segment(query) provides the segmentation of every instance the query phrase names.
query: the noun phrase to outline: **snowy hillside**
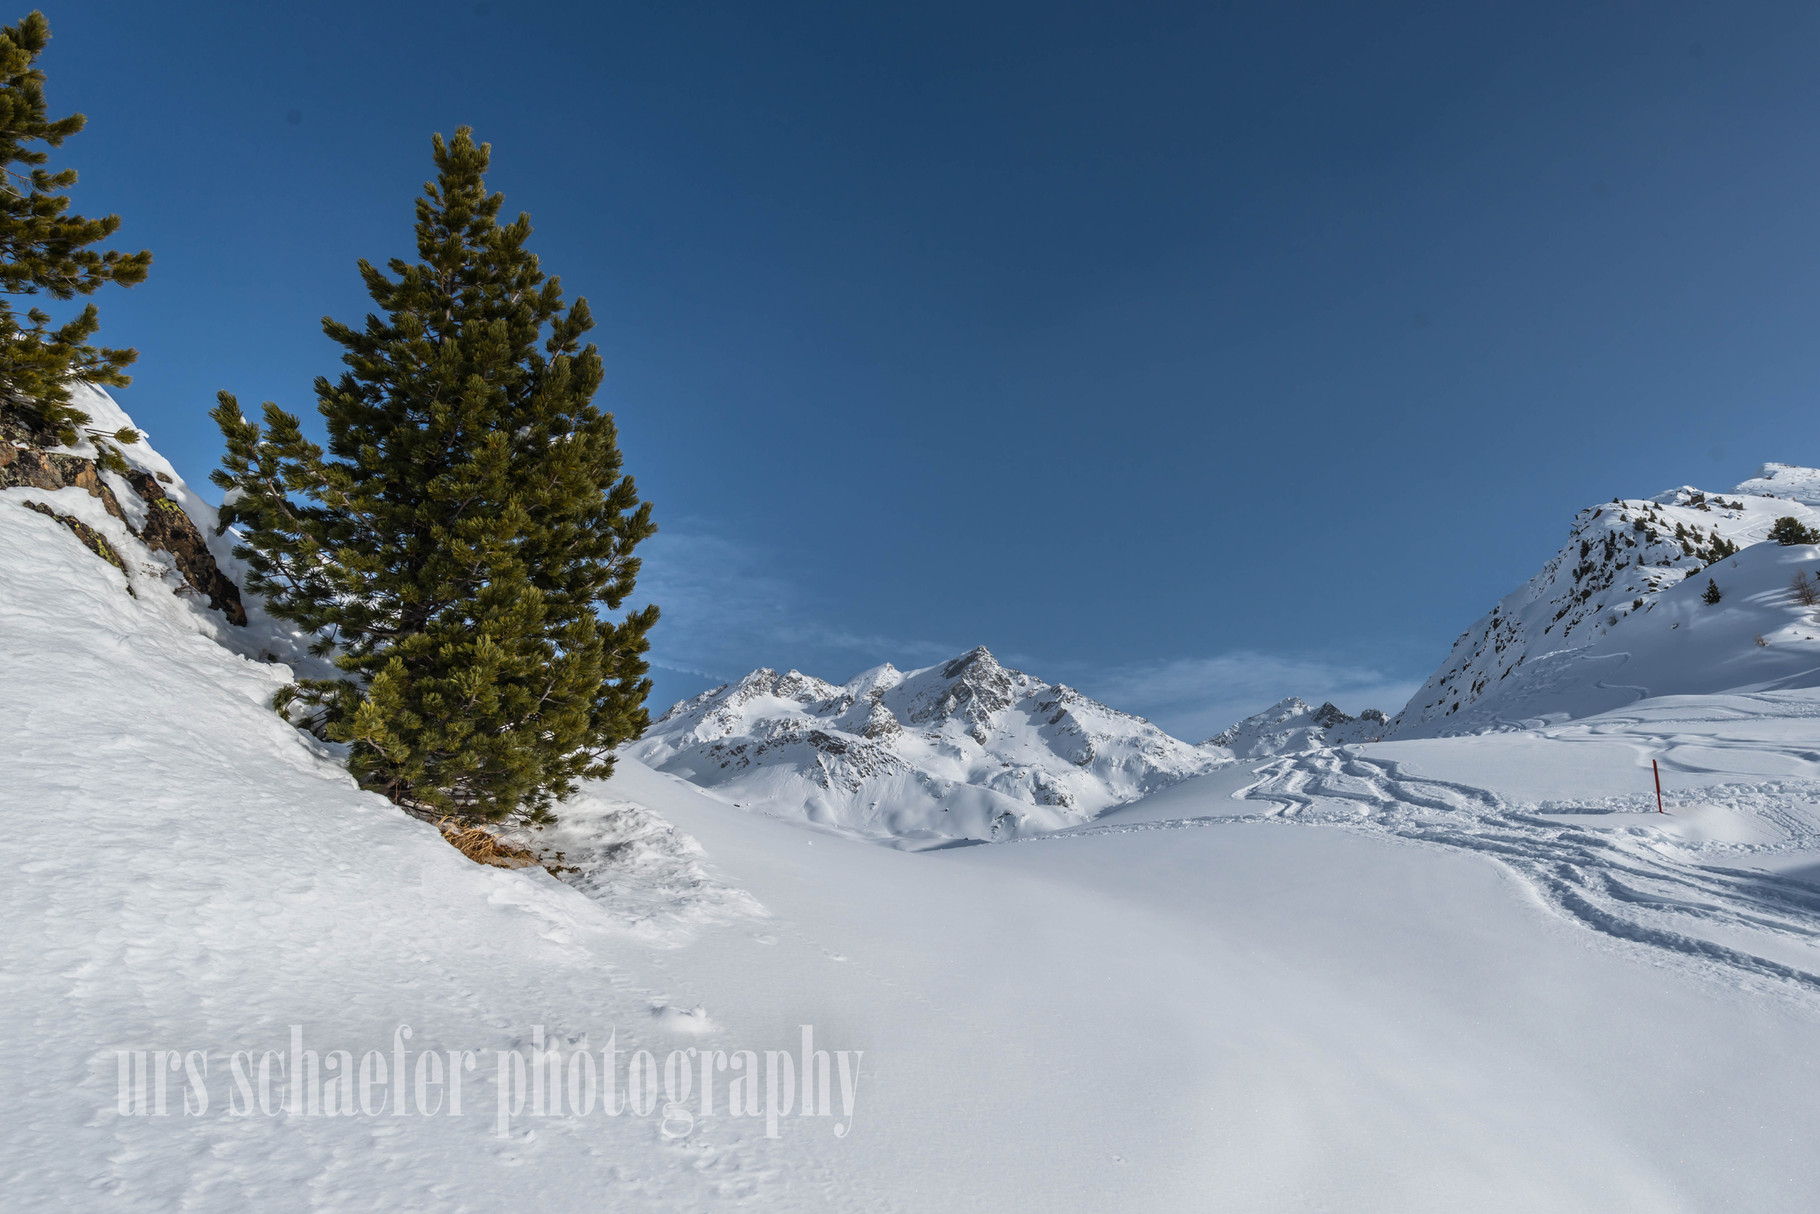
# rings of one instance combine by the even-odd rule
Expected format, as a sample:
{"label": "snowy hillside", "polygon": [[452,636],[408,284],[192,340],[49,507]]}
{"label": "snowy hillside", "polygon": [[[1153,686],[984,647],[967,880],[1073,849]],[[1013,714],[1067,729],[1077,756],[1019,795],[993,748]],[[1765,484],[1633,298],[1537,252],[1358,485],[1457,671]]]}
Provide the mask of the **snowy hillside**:
{"label": "snowy hillside", "polygon": [[1381,710],[1366,709],[1357,718],[1345,713],[1329,702],[1313,709],[1298,697],[1292,696],[1257,714],[1244,719],[1200,745],[1207,748],[1217,748],[1240,758],[1258,758],[1355,743],[1380,741],[1389,726],[1389,719]]}
{"label": "snowy hillside", "polygon": [[905,674],[886,663],[837,686],[792,670],[781,675],[767,668],[673,706],[627,753],[647,764],[689,780],[736,804],[896,839],[999,838],[1062,828],[1229,761],[1171,737],[1147,721],[1112,709],[1069,689],[1004,667],[982,646],[947,662]]}
{"label": "snowy hillside", "polygon": [[[624,756],[612,780],[584,786],[548,831],[526,835],[561,871],[475,865],[427,825],[354,784],[335,753],[268,708],[290,672],[267,648],[289,642],[248,602],[243,626],[198,590],[192,527],[213,517],[143,443],[129,454],[158,489],[9,446],[0,470],[0,734],[12,844],[0,890],[0,1146],[7,1208],[145,1211],[1082,1210],[1636,1211],[1805,1209],[1819,1181],[1820,761],[1811,743],[1820,690],[1670,698],[1548,729],[1331,748],[1354,722],[1292,700],[1230,732],[1226,748],[1281,747],[1279,757],[1225,759],[975,652],[910,675],[880,667],[842,686],[766,671],[677,707],[642,745],[707,788]],[[1629,670],[1667,679],[1681,664],[1747,683],[1814,631],[1776,590],[1820,552],[1758,546],[1712,569],[1724,598],[1705,605],[1691,580],[1615,627]],[[916,829],[937,814],[1081,824],[988,846],[896,850],[727,803],[805,795],[825,818]],[[818,1065],[805,1036],[840,1060],[810,1111]],[[1660,757],[1669,812],[1655,813],[1649,758]]]}
{"label": "snowy hillside", "polygon": [[1820,470],[1776,463],[1766,463],[1761,467],[1757,476],[1743,482],[1735,489],[1735,493],[1785,499],[1813,506],[1820,506]]}
{"label": "snowy hillside", "polygon": [[[1724,637],[1725,650],[1683,648],[1646,676],[1634,664],[1618,674],[1627,647],[1670,617],[1658,606],[1684,605],[1704,590],[1710,574],[1725,588],[1731,554],[1764,542],[1777,517],[1792,516],[1812,527],[1820,523],[1820,471],[1770,463],[1730,494],[1709,494],[1687,486],[1646,500],[1617,500],[1579,513],[1564,547],[1525,586],[1507,596],[1457,640],[1447,659],[1394,719],[1387,736],[1401,738],[1463,734],[1546,715],[1581,716],[1648,694],[1801,685],[1803,673],[1820,662],[1792,633],[1766,648],[1754,641],[1791,623],[1796,615],[1774,613]],[[1757,604],[1768,610],[1779,588],[1759,583],[1784,556],[1767,553],[1745,560],[1743,575]],[[1793,570],[1776,565],[1782,599]],[[1719,645],[1718,633],[1702,633]]]}

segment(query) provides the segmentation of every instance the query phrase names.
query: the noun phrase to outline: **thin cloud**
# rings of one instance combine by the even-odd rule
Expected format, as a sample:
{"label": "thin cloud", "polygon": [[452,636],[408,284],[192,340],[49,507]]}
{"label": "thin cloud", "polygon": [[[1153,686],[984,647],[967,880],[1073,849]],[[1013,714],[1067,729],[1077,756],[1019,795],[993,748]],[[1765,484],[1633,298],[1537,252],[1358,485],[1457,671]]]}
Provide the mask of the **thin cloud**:
{"label": "thin cloud", "polygon": [[681,530],[665,528],[640,551],[644,561],[639,580],[639,595],[660,605],[663,615],[652,639],[651,664],[662,669],[716,681],[736,679],[758,665],[798,665],[823,678],[842,679],[879,662],[928,663],[952,656],[963,648],[944,643],[855,632],[827,622],[827,612],[793,585],[769,572],[772,564],[764,550],[686,527]]}

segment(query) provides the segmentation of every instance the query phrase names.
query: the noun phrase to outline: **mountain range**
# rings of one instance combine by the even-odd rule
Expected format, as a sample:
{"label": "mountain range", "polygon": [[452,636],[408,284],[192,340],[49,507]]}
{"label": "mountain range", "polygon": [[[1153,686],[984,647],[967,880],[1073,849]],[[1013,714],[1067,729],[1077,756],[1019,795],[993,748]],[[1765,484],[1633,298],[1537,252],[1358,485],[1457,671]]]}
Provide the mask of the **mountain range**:
{"label": "mountain range", "polygon": [[672,706],[627,752],[649,766],[685,778],[739,804],[911,844],[953,838],[1000,839],[1079,824],[1109,808],[1231,762],[1230,752],[1183,743],[1143,718],[1115,710],[1076,691],[1003,666],[982,646],[943,663],[905,673],[886,663],[836,685],[794,670],[781,673],[766,668]]}

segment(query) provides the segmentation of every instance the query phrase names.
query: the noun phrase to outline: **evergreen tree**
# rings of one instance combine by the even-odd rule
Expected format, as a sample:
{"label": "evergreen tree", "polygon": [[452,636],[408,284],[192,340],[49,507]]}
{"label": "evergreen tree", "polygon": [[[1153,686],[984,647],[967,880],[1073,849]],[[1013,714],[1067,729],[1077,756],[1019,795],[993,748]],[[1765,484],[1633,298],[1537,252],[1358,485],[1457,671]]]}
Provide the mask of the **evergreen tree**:
{"label": "evergreen tree", "polygon": [[[69,381],[118,386],[131,382],[123,370],[137,358],[135,350],[95,347],[88,342],[100,327],[93,303],[55,329],[50,316],[35,306],[19,317],[6,297],[45,294],[60,302],[91,294],[110,281],[128,287],[144,280],[152,260],[149,251],[130,254],[89,248],[114,234],[122,222],[116,214],[97,219],[69,214],[65,191],[78,180],[75,170],[46,171],[47,152],[27,145],[40,142],[53,149],[84,128],[82,114],[49,121],[43,87],[45,76],[35,65],[51,34],[43,14],[34,11],[16,26],[0,27],[0,392],[0,400],[45,438],[73,445],[88,418],[69,404]],[[138,435],[124,431],[114,438],[130,443]]]}
{"label": "evergreen tree", "polygon": [[1709,585],[1701,594],[1702,601],[1710,605],[1719,603],[1722,598],[1722,593],[1713,579],[1709,577]]}
{"label": "evergreen tree", "polygon": [[1776,520],[1768,534],[1769,539],[1786,546],[1820,543],[1820,533],[1806,526],[1793,516],[1784,516]]}
{"label": "evergreen tree", "polygon": [[247,421],[227,392],[214,412],[228,448],[214,483],[228,491],[224,519],[243,526],[249,582],[272,614],[319,633],[318,653],[333,654],[343,678],[299,680],[274,702],[334,739],[351,743],[351,767],[364,784],[406,804],[494,819],[515,814],[541,821],[578,779],[609,775],[612,749],[647,726],[646,635],[659,615],[653,605],[612,623],[596,613],[620,609],[640,568],[632,550],[656,530],[630,476],[623,475],[613,419],[589,403],[603,378],[599,353],[580,339],[593,325],[585,299],[564,308],[558,279],[546,277],[524,244],[532,229],[527,216],[499,225],[501,198],[482,183],[490,152],[463,127],[450,142],[432,140],[437,176],[416,204],[418,263],[389,262],[390,276],[362,260],[359,270],[379,311],[359,329],[324,318],[324,331],[345,349],[341,379],[315,381],[329,453],[303,437],[297,418],[266,403],[263,426]]}

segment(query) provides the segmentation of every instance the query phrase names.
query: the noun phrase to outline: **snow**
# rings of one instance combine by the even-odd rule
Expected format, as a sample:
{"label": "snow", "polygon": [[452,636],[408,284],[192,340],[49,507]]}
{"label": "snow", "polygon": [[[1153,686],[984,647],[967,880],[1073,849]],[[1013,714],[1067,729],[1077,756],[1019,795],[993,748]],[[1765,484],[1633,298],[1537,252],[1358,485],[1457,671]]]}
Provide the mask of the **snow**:
{"label": "snow", "polygon": [[1389,720],[1381,711],[1368,709],[1355,718],[1328,702],[1313,709],[1298,697],[1292,696],[1257,714],[1244,719],[1203,743],[1203,747],[1219,748],[1239,758],[1257,758],[1351,743],[1378,741],[1389,728]]}
{"label": "snow", "polygon": [[[1792,516],[1808,526],[1820,525],[1820,512],[1802,497],[1820,483],[1820,471],[1772,464],[1727,497],[1685,487],[1649,499],[1616,501],[1581,511],[1562,550],[1524,586],[1503,599],[1456,641],[1453,651],[1392,722],[1386,737],[1401,738],[1463,734],[1525,721],[1583,715],[1647,694],[1744,689],[1785,679],[1797,687],[1819,652],[1807,648],[1798,613],[1788,601],[1788,579],[1812,554],[1804,545],[1794,557],[1765,540],[1777,517]],[[1715,618],[1692,609],[1711,576],[1731,596]],[[1664,622],[1695,625],[1702,641],[1688,645],[1688,632],[1668,639]],[[1772,641],[1769,651],[1753,654],[1759,634]],[[1779,486],[1787,498],[1762,496],[1768,486]],[[1738,564],[1725,554],[1728,547],[1742,550]]]}
{"label": "snow", "polygon": [[1820,470],[1775,463],[1765,463],[1756,476],[1736,486],[1736,493],[1783,498],[1809,505],[1820,506]]}
{"label": "snow", "polygon": [[[781,924],[813,925],[814,943],[886,989],[843,988],[838,996],[878,1051],[874,1118],[893,1123],[892,1160],[916,1178],[912,1208],[1231,1208],[1249,1210],[1687,1210],[1801,1205],[1820,1171],[1810,1155],[1820,1123],[1809,1094],[1820,1068],[1809,1047],[1816,1010],[1790,985],[1582,927],[1539,899],[1525,874],[1487,860],[1488,850],[1444,846],[1278,812],[1270,799],[1233,801],[1232,768],[1167,789],[1173,821],[1148,820],[1148,798],[1069,831],[1019,842],[908,855],[819,835],[808,849],[785,822],[726,812],[703,797],[674,800],[656,776],[628,768],[630,787],[738,867]],[[707,1003],[775,998],[763,979],[742,968]],[[882,1157],[863,1166],[870,1177],[889,1170]]]}
{"label": "snow", "polygon": [[654,767],[689,779],[744,808],[807,820],[906,847],[962,839],[1000,839],[1065,827],[1230,760],[1175,739],[1142,718],[1116,711],[1073,690],[1004,667],[982,646],[944,663],[904,674],[887,664],[863,672],[839,686],[796,672],[762,670],[673,706],[627,753]]}
{"label": "snow", "polygon": [[[880,704],[923,749],[891,750],[898,762],[949,762],[952,782],[1055,815],[1057,829],[919,850],[877,846],[856,801],[806,779],[807,756],[699,784],[629,755],[534,841],[563,873],[472,865],[424,824],[354,786],[333,755],[265,707],[289,674],[203,605],[173,593],[154,559],[84,494],[7,490],[0,494],[0,714],[11,832],[0,893],[0,1178],[9,1208],[141,1210],[815,1210],[1684,1211],[1806,1209],[1820,1177],[1820,945],[1820,687],[1790,678],[1800,625],[1775,588],[1811,549],[1747,549],[1713,570],[1726,598],[1708,607],[1691,581],[1585,642],[1624,646],[1581,665],[1622,670],[1611,701],[1471,735],[1306,748],[1243,761],[1154,753],[1141,723],[1077,700],[1037,713],[1062,690],[971,656],[909,675],[880,667],[842,687],[787,673],[724,688],[673,713],[652,759],[687,767],[718,740],[748,745],[773,721],[854,737]],[[658,1117],[518,1117],[497,1133],[494,1068],[467,1075],[467,1116],[120,1115],[117,1051],[205,1050],[222,1080],[232,1050],[283,1050],[296,1024],[313,1048],[390,1051],[403,1023],[413,1050],[528,1050],[533,1040],[632,1049],[797,1050],[803,1024],[826,1049],[859,1052],[852,1112],[828,1117],[732,1117],[724,1105],[671,1138]],[[1041,770],[1082,740],[1128,751],[1072,769],[1084,798],[1066,814],[977,783],[996,761]],[[56,523],[17,504],[45,498],[103,529],[127,557],[132,585]],[[1650,760],[1660,764],[1668,813],[1656,814]],[[789,813],[789,786],[824,800]],[[941,810],[908,798],[911,824]]]}

